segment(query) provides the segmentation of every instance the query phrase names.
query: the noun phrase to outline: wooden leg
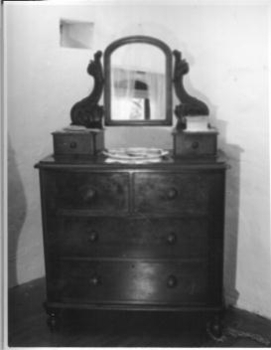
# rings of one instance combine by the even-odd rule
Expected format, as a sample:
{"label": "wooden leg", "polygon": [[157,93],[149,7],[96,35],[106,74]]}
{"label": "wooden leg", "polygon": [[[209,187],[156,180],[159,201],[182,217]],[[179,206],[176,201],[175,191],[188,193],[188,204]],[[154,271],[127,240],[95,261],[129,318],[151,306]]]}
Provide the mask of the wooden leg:
{"label": "wooden leg", "polygon": [[211,338],[217,341],[222,341],[223,337],[223,330],[222,321],[222,317],[221,313],[216,313],[210,322],[208,322],[207,327],[207,332]]}
{"label": "wooden leg", "polygon": [[59,325],[59,321],[60,311],[57,309],[49,307],[48,306],[45,301],[44,306],[45,310],[48,316],[47,320],[47,324],[51,331],[53,331],[57,330]]}

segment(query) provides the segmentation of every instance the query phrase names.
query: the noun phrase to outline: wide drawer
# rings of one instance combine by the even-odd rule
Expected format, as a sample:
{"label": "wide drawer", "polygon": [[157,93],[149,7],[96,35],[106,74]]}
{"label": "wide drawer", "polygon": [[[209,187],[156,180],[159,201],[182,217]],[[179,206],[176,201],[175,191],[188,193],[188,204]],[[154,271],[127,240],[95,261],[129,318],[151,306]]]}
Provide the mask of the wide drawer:
{"label": "wide drawer", "polygon": [[179,173],[143,173],[136,173],[134,183],[135,191],[135,211],[142,212],[184,213],[195,214],[206,214],[208,211],[208,206],[210,194],[212,178],[211,174]]}
{"label": "wide drawer", "polygon": [[54,189],[54,199],[56,207],[59,210],[63,209],[78,210],[88,210],[96,212],[113,212],[128,211],[128,173],[109,173],[103,172],[99,173],[83,172],[70,172],[52,172],[47,176],[50,176],[50,181],[49,186]]}
{"label": "wide drawer", "polygon": [[65,217],[59,219],[57,229],[51,238],[58,247],[59,255],[66,256],[87,256],[120,257],[165,257],[180,256],[183,258],[206,258],[208,253],[209,231],[208,220],[203,218],[199,219],[153,218],[131,218],[95,217],[91,218]]}
{"label": "wide drawer", "polygon": [[196,303],[203,304],[208,302],[208,274],[206,264],[199,263],[168,261],[164,262],[160,261],[141,261],[132,260],[128,261],[62,261],[60,269],[60,275],[58,281],[55,286],[56,290],[55,294],[60,301],[68,302],[111,303],[133,303],[156,304],[187,304]]}

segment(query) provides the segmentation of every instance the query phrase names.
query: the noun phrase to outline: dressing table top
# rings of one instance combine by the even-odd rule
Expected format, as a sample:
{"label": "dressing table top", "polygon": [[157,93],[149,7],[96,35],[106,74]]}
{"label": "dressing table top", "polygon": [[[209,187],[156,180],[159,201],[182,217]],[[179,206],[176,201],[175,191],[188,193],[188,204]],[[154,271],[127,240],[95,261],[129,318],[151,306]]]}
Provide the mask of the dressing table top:
{"label": "dressing table top", "polygon": [[106,161],[107,157],[101,154],[94,157],[92,156],[73,155],[61,156],[50,155],[42,159],[35,167],[40,168],[48,168],[52,167],[55,168],[59,167],[61,168],[65,167],[70,168],[76,167],[85,168],[113,168],[111,169],[129,168],[134,169],[139,168],[164,168],[165,171],[168,166],[171,170],[175,167],[179,169],[189,167],[206,169],[209,168],[226,168],[226,157],[223,152],[219,151],[216,157],[174,157],[171,152],[159,162],[155,163],[147,162],[139,164],[135,164],[130,162],[125,163],[113,162],[107,163]]}

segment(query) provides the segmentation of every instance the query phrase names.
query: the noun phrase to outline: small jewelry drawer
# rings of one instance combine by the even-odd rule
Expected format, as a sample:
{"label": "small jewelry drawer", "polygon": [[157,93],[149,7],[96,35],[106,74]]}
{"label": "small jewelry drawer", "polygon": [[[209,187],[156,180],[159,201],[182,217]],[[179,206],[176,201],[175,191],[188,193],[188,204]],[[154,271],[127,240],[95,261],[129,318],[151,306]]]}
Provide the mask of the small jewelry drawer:
{"label": "small jewelry drawer", "polygon": [[177,131],[173,132],[174,148],[174,155],[178,157],[178,156],[183,157],[206,157],[215,156],[217,152],[217,136],[218,132],[214,129],[210,129],[210,131],[206,132],[181,131]]}
{"label": "small jewelry drawer", "polygon": [[211,183],[212,177],[205,174],[195,174],[191,173],[187,174],[161,173],[153,173],[143,172],[135,174],[134,186],[135,188],[135,196],[134,201],[135,211],[140,212],[153,212],[193,214],[206,214],[208,211],[208,206],[211,187]]}
{"label": "small jewelry drawer", "polygon": [[59,281],[56,285],[56,294],[65,302],[96,303],[129,303],[160,304],[171,303],[183,305],[194,303],[207,304],[210,296],[208,284],[207,265],[204,261],[187,262],[173,261],[162,261],[148,260],[144,261],[130,260],[116,260],[76,261],[61,261]]}
{"label": "small jewelry drawer", "polygon": [[79,217],[64,217],[58,219],[58,225],[56,233],[52,239],[59,252],[63,256],[80,256],[85,257],[89,256],[116,257],[138,257],[142,258],[147,257],[157,258],[166,257],[174,257],[191,258],[195,257],[205,258],[208,256],[209,224],[207,218],[191,219],[163,218],[135,218],[101,217],[85,218]]}
{"label": "small jewelry drawer", "polygon": [[62,131],[54,132],[52,133],[53,137],[54,154],[57,156],[68,155],[95,155],[99,151],[101,151],[104,147],[104,130],[94,132],[86,131],[82,132]]}
{"label": "small jewelry drawer", "polygon": [[47,175],[50,177],[50,182],[49,186],[55,191],[52,193],[55,202],[54,204],[60,211],[64,209],[73,210],[87,210],[95,212],[123,212],[128,211],[128,173],[92,172],[78,172],[68,171],[66,172],[51,172]]}

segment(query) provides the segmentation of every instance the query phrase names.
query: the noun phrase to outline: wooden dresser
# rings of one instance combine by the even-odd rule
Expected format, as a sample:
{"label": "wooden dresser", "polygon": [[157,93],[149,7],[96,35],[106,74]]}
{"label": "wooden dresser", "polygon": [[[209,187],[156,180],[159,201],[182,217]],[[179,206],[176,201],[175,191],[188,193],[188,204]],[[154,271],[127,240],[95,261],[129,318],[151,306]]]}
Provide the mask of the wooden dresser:
{"label": "wooden dresser", "polygon": [[[40,172],[41,195],[46,273],[47,291],[46,310],[50,316],[49,323],[54,326],[58,312],[64,308],[97,309],[111,309],[167,311],[205,311],[219,315],[223,308],[223,239],[225,176],[226,164],[222,158],[196,160],[170,159],[154,164],[137,165],[107,164],[104,158],[63,157],[58,159],[47,157],[36,165]],[[213,318],[212,328],[214,332],[220,332],[219,318]]]}

